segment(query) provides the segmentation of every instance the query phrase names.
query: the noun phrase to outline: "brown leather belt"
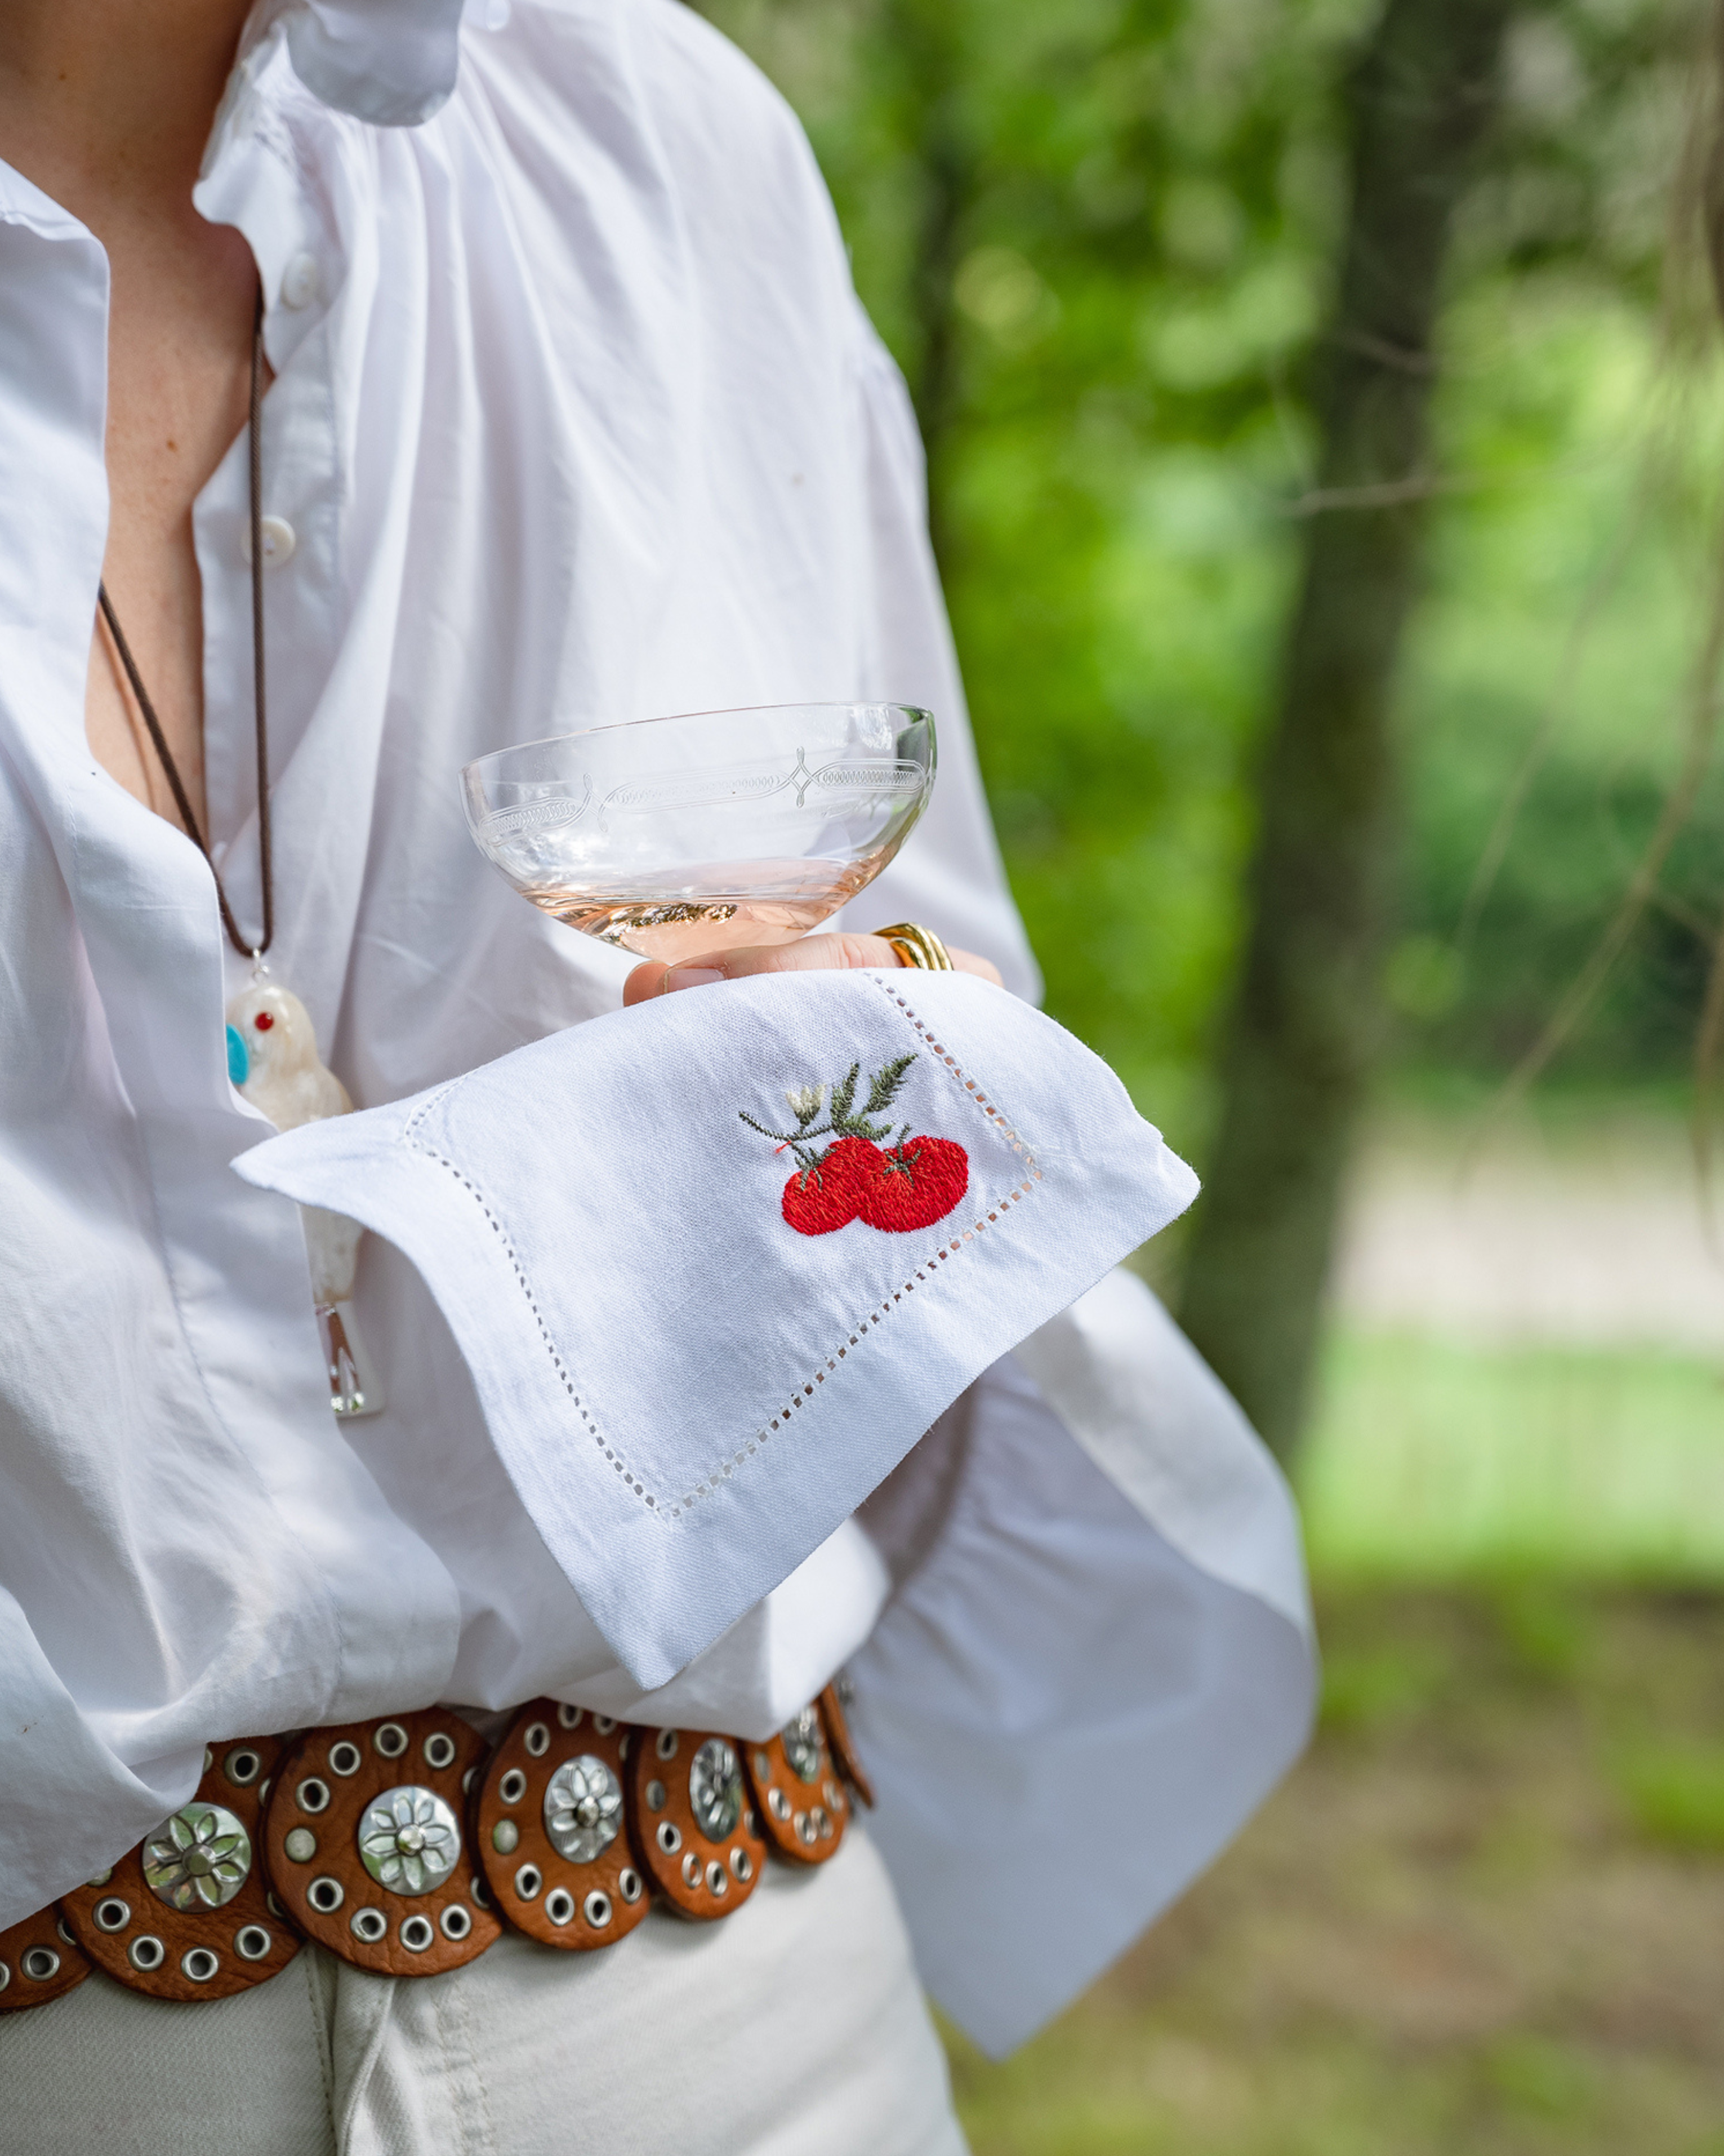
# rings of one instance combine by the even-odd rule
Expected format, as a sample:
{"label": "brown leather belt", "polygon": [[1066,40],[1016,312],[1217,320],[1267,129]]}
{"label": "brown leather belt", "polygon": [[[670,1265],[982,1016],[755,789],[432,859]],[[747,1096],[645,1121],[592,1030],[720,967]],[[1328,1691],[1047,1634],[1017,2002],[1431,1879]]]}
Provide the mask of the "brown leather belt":
{"label": "brown leather belt", "polygon": [[309,1938],[356,1968],[400,1977],[438,1974],[476,1958],[508,1928],[557,1949],[595,1952],[615,1943],[642,1921],[654,1898],[683,1918],[713,1922],[731,1914],[753,1893],[768,1852],[799,1866],[824,1863],[840,1845],[854,1794],[872,1804],[834,1686],[766,1743],[755,1745],[717,1732],[642,1727],[542,1697],[521,1708],[493,1750],[459,1716],[442,1708],[213,1748],[194,1798],[113,1866],[38,1914],[0,1933],[0,2013],[44,2005],[70,1990],[95,1968],[150,1997],[187,2003],[233,1995],[279,1974]]}

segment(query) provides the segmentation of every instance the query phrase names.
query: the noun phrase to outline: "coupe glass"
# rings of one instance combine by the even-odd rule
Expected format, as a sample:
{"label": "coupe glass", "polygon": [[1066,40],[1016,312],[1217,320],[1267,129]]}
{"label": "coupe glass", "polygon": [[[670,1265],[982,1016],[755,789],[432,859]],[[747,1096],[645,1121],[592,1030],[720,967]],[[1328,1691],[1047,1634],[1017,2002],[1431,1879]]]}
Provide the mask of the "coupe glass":
{"label": "coupe glass", "polygon": [[568,926],[644,956],[671,963],[704,952],[790,941],[818,925],[868,885],[893,858],[926,803],[936,772],[935,721],[926,710],[883,703],[825,703],[693,713],[601,726],[495,752],[467,765],[462,773],[465,813],[475,843],[519,892]]}

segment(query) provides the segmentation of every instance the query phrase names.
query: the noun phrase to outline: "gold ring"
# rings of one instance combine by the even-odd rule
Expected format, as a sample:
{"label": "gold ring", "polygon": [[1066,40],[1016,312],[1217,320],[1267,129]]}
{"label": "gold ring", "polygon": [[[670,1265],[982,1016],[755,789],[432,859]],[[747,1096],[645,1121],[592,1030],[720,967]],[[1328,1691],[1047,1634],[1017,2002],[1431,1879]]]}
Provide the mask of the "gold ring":
{"label": "gold ring", "polygon": [[905,922],[875,929],[872,934],[892,945],[900,965],[929,970],[956,971],[946,947],[936,934],[918,924]]}

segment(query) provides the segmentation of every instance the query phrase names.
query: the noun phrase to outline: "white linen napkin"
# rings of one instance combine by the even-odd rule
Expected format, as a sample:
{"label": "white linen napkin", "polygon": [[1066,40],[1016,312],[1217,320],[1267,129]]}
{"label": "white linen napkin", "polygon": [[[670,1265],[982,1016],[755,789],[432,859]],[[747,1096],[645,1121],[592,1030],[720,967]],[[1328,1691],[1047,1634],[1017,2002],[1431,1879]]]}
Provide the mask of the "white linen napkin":
{"label": "white linen napkin", "polygon": [[834,1532],[972,1380],[1186,1208],[1198,1186],[1104,1064],[1054,1023],[1003,990],[962,975],[901,971],[782,974],[686,990],[546,1038],[418,1096],[275,1137],[234,1163],[253,1183],[352,1216],[399,1246],[426,1279],[471,1369],[490,1436],[539,1532],[623,1666],[644,1689],[666,1683]]}

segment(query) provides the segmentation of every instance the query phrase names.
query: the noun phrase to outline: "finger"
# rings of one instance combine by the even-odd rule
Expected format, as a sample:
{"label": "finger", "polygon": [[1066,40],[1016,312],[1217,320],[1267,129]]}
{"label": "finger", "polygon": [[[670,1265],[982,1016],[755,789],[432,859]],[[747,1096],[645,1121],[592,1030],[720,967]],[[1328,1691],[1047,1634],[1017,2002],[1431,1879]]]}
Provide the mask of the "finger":
{"label": "finger", "polygon": [[[624,985],[625,1008],[680,989],[760,974],[868,968],[897,970],[902,963],[895,947],[877,936],[829,932],[777,945],[752,947],[696,955],[671,966],[651,960],[634,969]],[[999,985],[1000,975],[991,962],[958,948],[950,952],[954,968]]]}
{"label": "finger", "polygon": [[677,990],[770,973],[894,967],[898,963],[895,951],[880,938],[829,932],[778,945],[748,947],[695,955],[670,966],[653,961],[637,968],[624,983],[624,1007]]}

